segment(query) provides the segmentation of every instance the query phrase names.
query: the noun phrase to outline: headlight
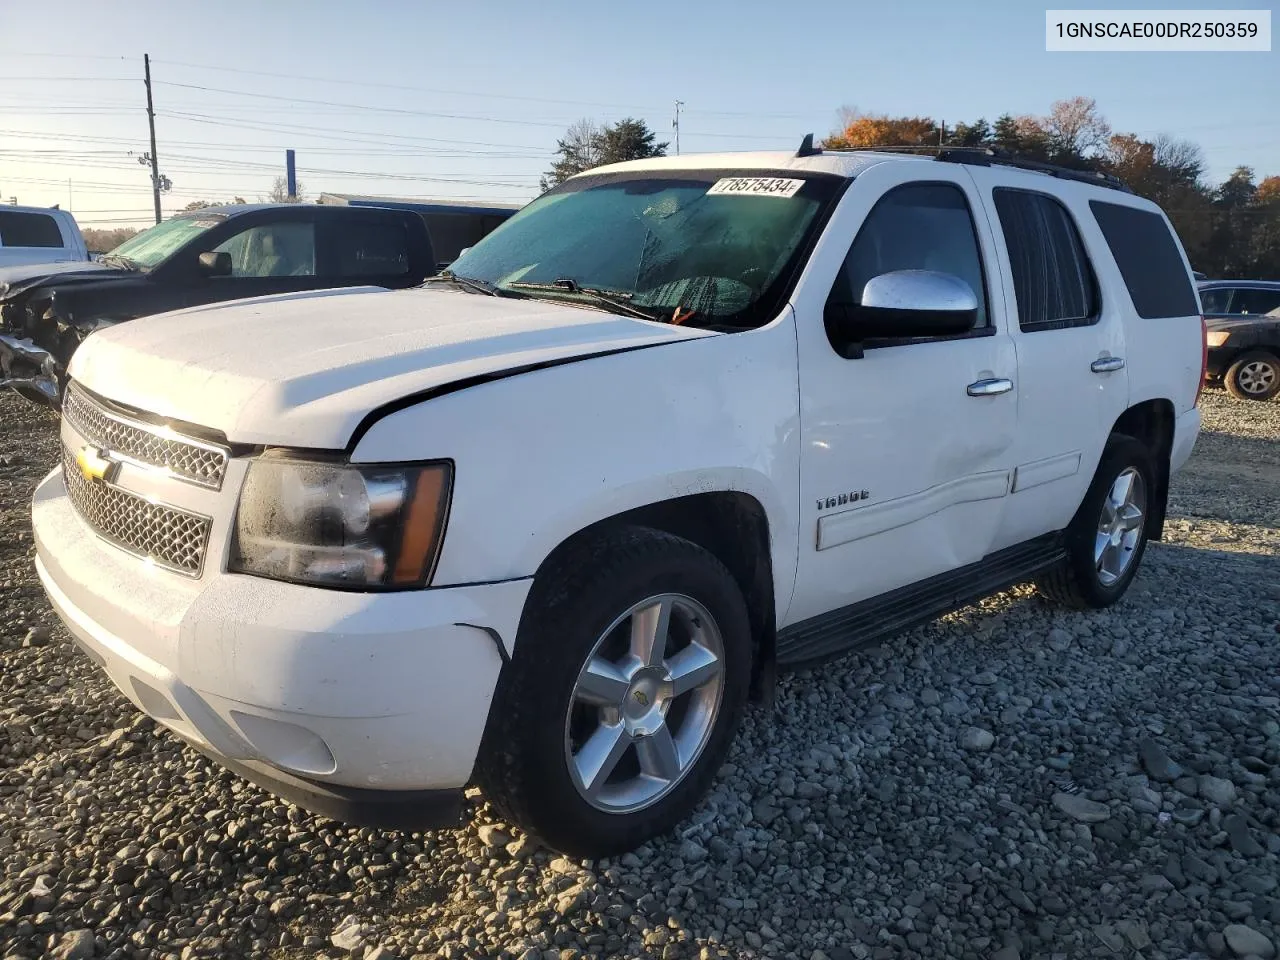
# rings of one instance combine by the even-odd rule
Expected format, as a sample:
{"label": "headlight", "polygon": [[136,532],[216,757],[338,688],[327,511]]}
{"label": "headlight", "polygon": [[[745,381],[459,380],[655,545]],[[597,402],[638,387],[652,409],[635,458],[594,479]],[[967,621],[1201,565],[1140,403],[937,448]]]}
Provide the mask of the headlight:
{"label": "headlight", "polygon": [[1224,345],[1230,337],[1230,331],[1209,331],[1206,336],[1206,342],[1209,347],[1220,347]]}
{"label": "headlight", "polygon": [[377,588],[421,587],[429,583],[443,536],[453,472],[449,463],[401,465],[356,465],[290,459],[269,454],[252,461],[239,499],[229,570],[277,579],[320,585]]}

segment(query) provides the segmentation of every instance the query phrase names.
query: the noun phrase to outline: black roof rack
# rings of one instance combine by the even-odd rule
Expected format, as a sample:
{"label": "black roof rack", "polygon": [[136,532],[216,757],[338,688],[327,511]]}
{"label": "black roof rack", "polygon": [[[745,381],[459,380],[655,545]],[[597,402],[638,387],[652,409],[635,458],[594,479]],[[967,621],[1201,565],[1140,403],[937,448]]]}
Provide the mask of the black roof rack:
{"label": "black roof rack", "polygon": [[1087,183],[1097,186],[1133,193],[1132,189],[1118,177],[1099,171],[1078,170],[1043,162],[1025,159],[996,148],[975,149],[963,149],[945,148],[940,150],[935,159],[939,161],[982,166],[1000,165],[1044,173],[1064,179]]}

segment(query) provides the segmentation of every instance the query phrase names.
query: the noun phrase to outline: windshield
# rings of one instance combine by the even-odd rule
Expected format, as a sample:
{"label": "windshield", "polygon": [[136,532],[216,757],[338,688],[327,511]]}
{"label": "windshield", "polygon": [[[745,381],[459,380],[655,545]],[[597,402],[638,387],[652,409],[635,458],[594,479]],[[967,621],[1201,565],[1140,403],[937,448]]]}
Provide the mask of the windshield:
{"label": "windshield", "polygon": [[531,203],[449,266],[451,275],[483,281],[500,291],[582,303],[613,310],[621,302],[657,319],[694,326],[738,328],[758,326],[772,319],[843,178],[808,172],[687,171],[606,174],[569,181]]}
{"label": "windshield", "polygon": [[206,215],[195,217],[175,217],[146,230],[121,244],[104,256],[103,260],[120,259],[127,261],[129,265],[144,269],[151,269],[169,257],[191,239],[225,220],[225,215]]}

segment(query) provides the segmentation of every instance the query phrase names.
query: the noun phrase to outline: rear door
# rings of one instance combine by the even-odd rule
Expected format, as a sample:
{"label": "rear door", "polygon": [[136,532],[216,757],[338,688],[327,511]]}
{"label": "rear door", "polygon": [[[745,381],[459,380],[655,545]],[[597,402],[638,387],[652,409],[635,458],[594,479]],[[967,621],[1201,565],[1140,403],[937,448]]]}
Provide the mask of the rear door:
{"label": "rear door", "polygon": [[995,547],[1008,546],[1067,527],[1089,484],[1112,426],[1128,405],[1128,376],[1123,319],[1128,306],[1113,294],[1114,284],[1104,289],[1096,265],[1107,257],[1105,244],[1086,206],[1071,204],[1069,191],[1047,191],[1044,175],[999,168],[969,167],[991,217],[999,255],[999,269],[1016,352],[1019,381],[1018,436],[1011,455],[1013,473],[1009,505],[995,539]]}
{"label": "rear door", "polygon": [[420,280],[421,266],[415,267],[412,244],[405,218],[398,214],[356,213],[350,214],[344,209],[341,215],[324,217],[319,221],[323,255],[321,261],[321,287],[372,285],[395,288],[407,286],[416,271]]}

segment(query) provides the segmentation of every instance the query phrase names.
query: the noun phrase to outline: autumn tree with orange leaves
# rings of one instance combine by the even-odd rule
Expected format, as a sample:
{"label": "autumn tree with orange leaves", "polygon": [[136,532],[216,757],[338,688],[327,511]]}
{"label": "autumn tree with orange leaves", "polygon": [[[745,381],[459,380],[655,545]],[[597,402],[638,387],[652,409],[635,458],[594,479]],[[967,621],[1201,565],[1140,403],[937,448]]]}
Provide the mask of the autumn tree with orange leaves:
{"label": "autumn tree with orange leaves", "polygon": [[1205,163],[1202,151],[1193,143],[1167,136],[1144,138],[1132,133],[1114,132],[1092,98],[1076,97],[1055,102],[1045,116],[1003,114],[990,124],[986,119],[943,125],[930,116],[893,116],[844,110],[838,128],[822,142],[827,149],[861,149],[877,147],[907,147],[927,152],[927,148],[999,148],[1025,158],[1085,170],[1101,170],[1119,177],[1136,193],[1158,203],[1172,221],[1195,268],[1215,277],[1243,277],[1280,280],[1280,176],[1269,176],[1255,183],[1252,169],[1240,168],[1218,187],[1204,182]]}

